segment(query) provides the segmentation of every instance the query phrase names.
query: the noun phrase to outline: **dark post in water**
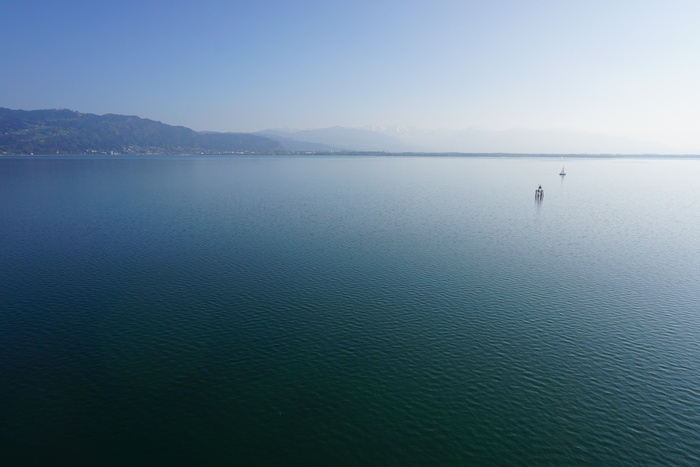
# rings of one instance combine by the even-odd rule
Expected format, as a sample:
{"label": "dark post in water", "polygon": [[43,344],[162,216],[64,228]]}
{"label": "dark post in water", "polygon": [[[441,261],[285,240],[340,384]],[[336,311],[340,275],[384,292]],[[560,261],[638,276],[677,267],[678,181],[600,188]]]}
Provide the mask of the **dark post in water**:
{"label": "dark post in water", "polygon": [[544,196],[544,191],[541,185],[539,185],[535,192],[535,199],[538,200],[542,200]]}

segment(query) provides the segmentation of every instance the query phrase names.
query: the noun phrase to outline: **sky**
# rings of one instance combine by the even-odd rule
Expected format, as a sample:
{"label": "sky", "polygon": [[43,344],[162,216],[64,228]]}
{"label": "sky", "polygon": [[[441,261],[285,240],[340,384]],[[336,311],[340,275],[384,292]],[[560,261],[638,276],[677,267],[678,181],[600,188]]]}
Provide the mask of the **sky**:
{"label": "sky", "polygon": [[564,128],[656,142],[675,147],[700,148],[700,3],[696,0],[350,0],[146,1],[5,0],[2,5],[3,26],[0,31],[0,107],[23,110],[65,108],[85,113],[134,115],[199,130],[248,132],[273,128],[309,129],[333,126],[404,125],[427,129],[479,128],[488,130]]}

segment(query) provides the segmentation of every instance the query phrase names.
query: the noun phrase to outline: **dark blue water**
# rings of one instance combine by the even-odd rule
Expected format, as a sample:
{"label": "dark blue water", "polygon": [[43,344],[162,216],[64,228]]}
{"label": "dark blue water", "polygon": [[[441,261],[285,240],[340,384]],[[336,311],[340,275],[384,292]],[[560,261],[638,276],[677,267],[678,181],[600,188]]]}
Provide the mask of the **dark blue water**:
{"label": "dark blue water", "polygon": [[[700,457],[700,159],[567,159],[567,176],[560,177],[561,160],[549,158],[264,158],[0,159],[0,447],[3,465],[582,465],[698,465]],[[533,190],[542,183],[545,199],[535,203]]]}

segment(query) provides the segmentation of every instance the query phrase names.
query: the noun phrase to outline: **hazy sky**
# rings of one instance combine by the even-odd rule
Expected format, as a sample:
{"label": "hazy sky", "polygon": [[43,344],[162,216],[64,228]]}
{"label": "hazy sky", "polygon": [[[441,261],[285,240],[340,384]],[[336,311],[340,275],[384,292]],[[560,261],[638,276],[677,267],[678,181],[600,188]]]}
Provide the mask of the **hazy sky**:
{"label": "hazy sky", "polygon": [[700,148],[700,1],[694,0],[396,0],[362,0],[136,1],[6,0],[2,5],[3,26],[0,30],[0,106],[16,109],[66,108],[83,112],[136,115],[197,130],[246,131],[283,127],[303,129],[331,126],[410,125],[422,128],[568,128]]}

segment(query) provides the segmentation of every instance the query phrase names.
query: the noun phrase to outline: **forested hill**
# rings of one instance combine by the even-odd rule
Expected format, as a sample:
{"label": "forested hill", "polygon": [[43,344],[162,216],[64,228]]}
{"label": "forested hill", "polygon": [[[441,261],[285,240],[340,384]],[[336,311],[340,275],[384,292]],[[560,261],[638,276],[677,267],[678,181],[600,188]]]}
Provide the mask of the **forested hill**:
{"label": "forested hill", "polygon": [[243,133],[199,133],[185,127],[168,125],[139,117],[109,114],[103,115],[85,114],[67,110],[37,110],[29,111],[0,108],[0,155],[31,154],[44,155],[67,154],[77,155],[94,154],[223,154],[231,153],[262,154],[286,152],[284,147],[277,141],[261,136]]}

